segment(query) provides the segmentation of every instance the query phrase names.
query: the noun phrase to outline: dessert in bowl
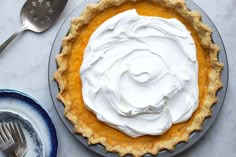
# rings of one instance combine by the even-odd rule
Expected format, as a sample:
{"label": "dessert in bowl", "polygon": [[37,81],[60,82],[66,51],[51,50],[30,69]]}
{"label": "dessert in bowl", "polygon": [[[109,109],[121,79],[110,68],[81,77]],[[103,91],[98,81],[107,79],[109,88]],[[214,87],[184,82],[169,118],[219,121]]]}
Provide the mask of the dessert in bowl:
{"label": "dessert in bowl", "polygon": [[117,152],[121,155],[130,154],[138,156],[148,153],[155,154],[164,149],[173,150],[177,143],[188,140],[191,133],[196,130],[200,130],[204,119],[211,115],[211,107],[216,101],[216,92],[221,87],[220,74],[223,65],[218,62],[217,56],[219,48],[211,42],[211,29],[201,22],[200,13],[187,10],[185,2],[181,0],[170,1],[164,0],[154,1],[109,1],[103,0],[96,4],[90,4],[80,16],[72,21],[70,32],[63,42],[62,51],[57,57],[58,69],[55,76],[60,88],[59,99],[65,104],[65,116],[75,125],[75,131],[86,137],[91,144],[100,143],[109,151]]}

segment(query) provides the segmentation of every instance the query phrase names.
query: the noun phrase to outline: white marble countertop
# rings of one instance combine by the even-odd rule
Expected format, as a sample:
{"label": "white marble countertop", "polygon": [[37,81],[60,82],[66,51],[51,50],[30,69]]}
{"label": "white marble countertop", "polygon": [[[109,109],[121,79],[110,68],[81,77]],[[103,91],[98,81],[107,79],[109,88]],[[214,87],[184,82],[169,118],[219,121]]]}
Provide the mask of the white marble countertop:
{"label": "white marble countertop", "polygon": [[[4,54],[0,56],[0,89],[16,89],[31,95],[41,103],[43,107],[47,109],[56,127],[58,135],[59,143],[58,157],[75,157],[79,156],[88,157],[99,156],[84,146],[75,139],[66,128],[58,116],[51,99],[48,86],[48,64],[51,47],[56,34],[64,20],[74,8],[82,2],[81,0],[69,0],[65,10],[52,28],[46,32],[41,34],[37,34],[30,32],[26,32],[18,37],[6,50]],[[227,96],[223,107],[218,117],[213,125],[203,138],[195,145],[180,155],[182,157],[194,157],[205,156],[220,157],[222,156],[231,157],[235,156],[236,140],[236,134],[232,132],[236,131],[236,108],[234,104],[236,101],[236,96],[233,95],[233,90],[236,90],[236,84],[232,82],[235,75],[236,77],[236,72],[233,68],[236,63],[236,33],[235,28],[236,18],[236,0],[230,0],[225,1],[219,0],[213,0],[209,1],[201,0],[194,0],[210,17],[218,29],[221,35],[227,51],[229,67],[229,82]],[[25,1],[26,0],[1,0],[0,5],[0,44],[4,42],[7,38],[19,28],[21,24],[20,17],[20,10]]]}

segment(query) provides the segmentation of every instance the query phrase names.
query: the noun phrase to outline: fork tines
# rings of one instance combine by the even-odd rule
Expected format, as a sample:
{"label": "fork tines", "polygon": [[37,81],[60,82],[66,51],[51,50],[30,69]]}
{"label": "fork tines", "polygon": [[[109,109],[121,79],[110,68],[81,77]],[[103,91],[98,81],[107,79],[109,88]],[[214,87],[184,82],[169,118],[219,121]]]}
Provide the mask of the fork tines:
{"label": "fork tines", "polygon": [[16,143],[15,151],[17,156],[24,156],[25,152],[26,154],[27,148],[27,143],[22,127],[18,121],[14,121],[9,123],[9,129],[11,133],[13,138]]}
{"label": "fork tines", "polygon": [[7,124],[5,123],[0,123],[0,150],[4,150],[11,146],[15,143],[12,136],[11,135],[11,134],[8,128],[7,129]]}

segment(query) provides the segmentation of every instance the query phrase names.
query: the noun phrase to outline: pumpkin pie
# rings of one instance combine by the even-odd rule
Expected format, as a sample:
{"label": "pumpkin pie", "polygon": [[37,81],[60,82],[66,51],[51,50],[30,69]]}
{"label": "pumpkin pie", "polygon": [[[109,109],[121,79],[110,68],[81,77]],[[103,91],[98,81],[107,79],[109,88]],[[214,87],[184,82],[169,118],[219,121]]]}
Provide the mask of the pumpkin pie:
{"label": "pumpkin pie", "polygon": [[[61,53],[56,56],[58,68],[54,76],[59,86],[60,91],[56,97],[63,102],[65,109],[64,113],[74,126],[74,132],[81,134],[88,139],[89,144],[102,144],[107,151],[116,152],[122,156],[129,154],[136,156],[141,156],[147,153],[156,154],[165,149],[172,151],[178,143],[188,140],[192,132],[200,131],[205,118],[211,116],[211,108],[217,100],[216,93],[222,86],[220,77],[223,66],[218,59],[219,47],[212,42],[211,36],[212,30],[202,22],[199,12],[188,10],[184,0],[102,0],[96,4],[91,4],[87,6],[80,16],[72,20],[69,33],[63,40]],[[156,82],[156,80],[161,80],[157,87],[162,87],[156,90],[153,86],[143,90],[143,92],[138,93],[138,89],[143,89],[143,84]],[[149,43],[155,38],[155,32],[161,41],[157,53]],[[183,87],[185,93],[178,94],[179,103],[176,107],[177,101],[172,101],[173,105],[168,106],[169,95],[175,97]],[[151,87],[155,92],[164,91],[158,99],[152,99],[150,91]],[[182,48],[169,49],[168,44],[175,40]],[[140,116],[146,120],[158,118],[157,124],[139,121]],[[182,110],[181,104],[191,105],[181,115],[175,114]],[[131,83],[122,82],[133,80],[140,83],[138,87]],[[186,58],[182,57],[183,53],[175,54],[171,50],[185,52]],[[131,79],[122,72],[126,72],[132,75]],[[190,66],[182,67],[181,63],[185,63]],[[168,64],[173,64],[175,68],[170,68]],[[170,60],[166,66],[166,61],[165,57]],[[114,43],[110,48],[107,43]],[[157,77],[152,81],[152,75]],[[171,51],[161,53],[167,49]],[[142,97],[147,99],[142,102]],[[139,124],[145,124],[141,128]],[[152,129],[156,125],[158,129]],[[124,56],[128,56],[125,61]],[[137,32],[132,33],[133,29]],[[187,31],[180,33],[181,30]],[[118,77],[120,82],[117,84]],[[112,37],[110,31],[113,31]]]}

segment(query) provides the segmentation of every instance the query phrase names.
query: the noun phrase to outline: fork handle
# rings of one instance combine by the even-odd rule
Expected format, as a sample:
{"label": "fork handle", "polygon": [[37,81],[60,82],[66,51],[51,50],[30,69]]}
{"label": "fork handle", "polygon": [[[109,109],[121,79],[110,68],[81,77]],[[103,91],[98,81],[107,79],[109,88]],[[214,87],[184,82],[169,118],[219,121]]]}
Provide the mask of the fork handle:
{"label": "fork handle", "polygon": [[29,28],[24,24],[22,24],[22,26],[17,30],[19,31],[17,31],[10,37],[8,37],[10,38],[6,40],[0,47],[0,55],[8,45],[16,38],[19,34]]}

